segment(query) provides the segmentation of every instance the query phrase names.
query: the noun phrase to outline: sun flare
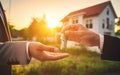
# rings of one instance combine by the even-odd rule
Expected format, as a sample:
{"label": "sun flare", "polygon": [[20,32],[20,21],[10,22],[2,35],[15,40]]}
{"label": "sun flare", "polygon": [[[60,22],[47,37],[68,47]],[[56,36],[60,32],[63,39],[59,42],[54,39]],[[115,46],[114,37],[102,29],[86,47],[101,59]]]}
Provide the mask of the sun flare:
{"label": "sun flare", "polygon": [[53,28],[57,27],[56,26],[55,21],[53,20],[48,20],[48,27]]}
{"label": "sun flare", "polygon": [[58,26],[61,26],[63,24],[61,22],[57,21],[55,20],[57,19],[51,18],[47,18],[48,26],[50,28],[54,28]]}

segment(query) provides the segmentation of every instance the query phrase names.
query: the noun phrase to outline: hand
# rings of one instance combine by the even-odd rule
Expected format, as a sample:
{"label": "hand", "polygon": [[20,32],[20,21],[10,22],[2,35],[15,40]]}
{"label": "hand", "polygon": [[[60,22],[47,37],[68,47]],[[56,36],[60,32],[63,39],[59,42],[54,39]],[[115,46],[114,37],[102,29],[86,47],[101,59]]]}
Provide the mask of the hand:
{"label": "hand", "polygon": [[81,44],[89,46],[98,46],[99,48],[100,44],[100,40],[99,35],[91,31],[85,27],[82,26],[84,25],[68,25],[62,28],[62,32],[66,34],[64,35],[66,35],[68,40],[79,42]]}
{"label": "hand", "polygon": [[29,45],[29,50],[28,48],[29,52],[30,56],[31,56],[41,61],[57,60],[60,59],[70,56],[69,55],[68,53],[51,53],[54,52],[58,52],[59,50],[59,49],[55,47],[47,46],[38,42],[31,42]]}

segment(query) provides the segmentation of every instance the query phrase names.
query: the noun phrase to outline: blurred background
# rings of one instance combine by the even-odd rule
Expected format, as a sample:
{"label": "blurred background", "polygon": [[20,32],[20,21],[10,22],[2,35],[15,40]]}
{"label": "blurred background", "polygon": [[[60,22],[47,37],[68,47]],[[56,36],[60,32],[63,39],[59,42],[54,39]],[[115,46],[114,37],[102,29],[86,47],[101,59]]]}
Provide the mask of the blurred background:
{"label": "blurred background", "polygon": [[[120,36],[120,4],[119,6],[120,0],[0,0],[3,6],[8,22],[9,27],[12,35],[12,40],[15,41],[36,41],[41,42],[47,45],[54,46],[60,48],[61,45],[60,32],[63,24],[62,24],[61,20],[67,15],[71,12],[81,9],[98,4],[103,2],[110,1],[111,1],[112,4],[114,9],[117,16],[117,18],[115,18],[115,28],[114,30],[115,36]],[[49,62],[40,62],[33,58],[29,65],[24,66],[18,65],[16,65],[12,66],[12,75],[120,75],[120,62],[115,61],[111,61],[101,60],[100,57],[100,53],[95,50],[91,50],[85,46],[77,44],[77,46],[73,46],[64,50],[59,51],[62,52],[67,52],[71,54],[71,56],[67,58],[61,60]]]}

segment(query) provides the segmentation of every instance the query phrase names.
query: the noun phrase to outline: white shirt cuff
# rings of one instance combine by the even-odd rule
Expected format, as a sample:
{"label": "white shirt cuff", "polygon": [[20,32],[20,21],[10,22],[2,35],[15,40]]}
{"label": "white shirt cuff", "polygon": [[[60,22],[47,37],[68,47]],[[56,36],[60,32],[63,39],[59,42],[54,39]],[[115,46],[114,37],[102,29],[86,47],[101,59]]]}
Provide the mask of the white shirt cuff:
{"label": "white shirt cuff", "polygon": [[100,49],[102,50],[103,49],[104,39],[104,35],[99,34],[100,40]]}
{"label": "white shirt cuff", "polygon": [[26,48],[27,58],[30,60],[31,59],[29,53],[28,49],[30,42],[27,42],[26,44]]}

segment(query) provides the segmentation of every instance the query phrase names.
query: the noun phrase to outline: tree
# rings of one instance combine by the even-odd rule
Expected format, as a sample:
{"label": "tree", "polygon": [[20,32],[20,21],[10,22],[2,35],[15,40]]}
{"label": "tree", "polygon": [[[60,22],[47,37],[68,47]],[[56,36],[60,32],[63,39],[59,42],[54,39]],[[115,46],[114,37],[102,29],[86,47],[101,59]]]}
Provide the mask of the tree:
{"label": "tree", "polygon": [[117,25],[116,28],[117,26],[117,30],[115,34],[120,36],[120,16],[115,24]]}
{"label": "tree", "polygon": [[48,35],[49,31],[48,30],[48,26],[45,16],[43,16],[43,17],[39,19],[40,18],[32,18],[32,23],[31,21],[29,28],[28,26],[29,36],[30,38],[34,37],[41,38],[46,37]]}
{"label": "tree", "polygon": [[119,30],[114,34],[119,35],[120,35],[120,30]]}
{"label": "tree", "polygon": [[38,32],[38,27],[37,23],[38,25],[37,18],[32,18],[32,21],[29,27],[28,28],[29,37],[32,38],[33,36],[37,36]]}
{"label": "tree", "polygon": [[116,23],[117,26],[120,26],[120,17],[119,17],[117,22]]}
{"label": "tree", "polygon": [[19,35],[25,39],[23,40],[28,40],[29,36],[28,32],[28,28],[24,28],[19,31]]}
{"label": "tree", "polygon": [[14,25],[8,24],[9,26],[10,31],[13,38],[14,37],[19,36],[19,30],[15,29]]}

